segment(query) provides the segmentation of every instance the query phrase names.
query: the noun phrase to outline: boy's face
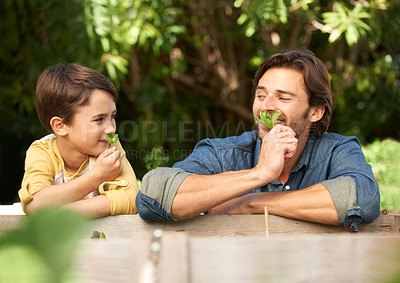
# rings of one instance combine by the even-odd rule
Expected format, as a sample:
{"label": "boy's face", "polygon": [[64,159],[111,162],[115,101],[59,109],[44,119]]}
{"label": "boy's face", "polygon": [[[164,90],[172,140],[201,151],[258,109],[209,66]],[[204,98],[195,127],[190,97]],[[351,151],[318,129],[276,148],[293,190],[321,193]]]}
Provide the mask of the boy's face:
{"label": "boy's face", "polygon": [[87,104],[84,106],[79,108],[75,114],[71,124],[67,126],[68,130],[68,141],[70,146],[70,150],[86,155],[93,156],[98,156],[109,147],[109,143],[105,139],[107,134],[114,134],[116,130],[116,124],[115,120],[116,110],[116,105],[111,96],[105,91],[96,88],[92,93]]}

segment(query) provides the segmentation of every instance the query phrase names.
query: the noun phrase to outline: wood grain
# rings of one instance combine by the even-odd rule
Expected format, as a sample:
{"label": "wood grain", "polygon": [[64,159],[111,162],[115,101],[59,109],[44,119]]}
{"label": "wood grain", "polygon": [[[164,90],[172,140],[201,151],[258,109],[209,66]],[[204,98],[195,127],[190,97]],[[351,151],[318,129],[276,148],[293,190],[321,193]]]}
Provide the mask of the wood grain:
{"label": "wood grain", "polygon": [[[265,215],[200,215],[188,220],[172,222],[147,222],[142,220],[139,215],[125,215],[113,216],[92,220],[87,230],[88,236],[95,230],[104,232],[108,238],[128,238],[139,235],[147,235],[156,229],[162,229],[163,231],[186,232],[189,237],[237,237],[265,235]],[[349,233],[348,228],[339,226],[333,226],[291,219],[273,215],[269,215],[269,221],[270,235],[293,235],[316,234]],[[400,232],[400,214],[386,213],[379,216],[375,221],[370,224],[359,225],[359,233],[378,233],[383,234]],[[16,216],[4,215],[0,215],[0,236],[5,230],[17,227],[27,216],[15,215]]]}
{"label": "wood grain", "polygon": [[[383,282],[400,268],[400,215],[395,213],[382,213],[372,224],[360,225],[359,233],[350,233],[346,227],[324,225],[269,215],[270,237],[265,237],[265,215],[210,215],[198,216],[185,221],[164,223],[158,222],[145,222],[137,215],[126,215],[107,217],[91,221],[85,238],[80,241],[81,246],[75,261],[73,278],[78,282],[98,283],[107,282],[123,283],[128,282],[183,282],[368,282]],[[162,229],[161,248],[158,260],[153,264],[155,280],[141,281],[149,265],[152,234],[155,229]],[[8,229],[18,227],[27,216],[0,216],[0,235]],[[94,230],[100,231],[106,234],[108,240],[88,239]]]}
{"label": "wood grain", "polygon": [[[254,236],[235,238],[224,238],[202,237],[193,238],[187,237],[184,232],[168,232],[163,235],[163,243],[161,247],[161,257],[156,266],[156,278],[153,282],[255,282],[383,282],[399,271],[400,261],[400,237],[395,234],[389,235],[361,234],[325,234],[286,236],[278,235],[267,238],[263,236]],[[149,255],[150,235],[147,237],[135,236],[129,239],[115,239],[103,241],[97,240],[86,241],[76,260],[75,275],[79,282],[139,282],[139,276]]]}

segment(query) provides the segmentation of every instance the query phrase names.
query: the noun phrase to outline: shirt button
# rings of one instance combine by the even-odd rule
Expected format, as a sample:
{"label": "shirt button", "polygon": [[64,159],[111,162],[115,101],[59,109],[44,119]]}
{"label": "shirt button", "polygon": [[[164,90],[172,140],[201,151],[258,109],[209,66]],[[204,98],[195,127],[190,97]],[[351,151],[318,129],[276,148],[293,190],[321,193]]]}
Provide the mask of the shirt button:
{"label": "shirt button", "polygon": [[285,190],[290,190],[290,186],[288,184],[286,187],[285,185]]}

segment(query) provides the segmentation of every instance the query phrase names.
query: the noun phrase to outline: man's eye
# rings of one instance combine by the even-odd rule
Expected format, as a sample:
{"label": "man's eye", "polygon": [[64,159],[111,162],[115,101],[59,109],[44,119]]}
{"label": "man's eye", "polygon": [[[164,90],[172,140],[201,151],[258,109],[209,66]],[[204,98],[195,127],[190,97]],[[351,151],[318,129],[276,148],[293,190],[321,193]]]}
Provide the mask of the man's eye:
{"label": "man's eye", "polygon": [[95,119],[96,122],[100,122],[103,121],[103,118],[99,118]]}
{"label": "man's eye", "polygon": [[116,119],[117,115],[111,115],[111,119],[114,120]]}

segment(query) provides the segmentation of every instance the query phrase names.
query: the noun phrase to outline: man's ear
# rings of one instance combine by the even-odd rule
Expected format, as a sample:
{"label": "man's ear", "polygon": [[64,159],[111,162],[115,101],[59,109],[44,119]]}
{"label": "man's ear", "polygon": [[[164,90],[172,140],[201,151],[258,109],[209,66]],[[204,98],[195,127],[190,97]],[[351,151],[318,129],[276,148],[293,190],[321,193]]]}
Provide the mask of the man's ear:
{"label": "man's ear", "polygon": [[325,111],[325,107],[323,106],[312,106],[310,109],[308,116],[309,121],[314,122],[316,122],[320,120],[323,116]]}
{"label": "man's ear", "polygon": [[50,121],[50,125],[53,131],[53,133],[59,136],[63,136],[67,135],[68,131],[67,128],[68,128],[66,124],[63,121],[63,119],[57,116],[54,116]]}

